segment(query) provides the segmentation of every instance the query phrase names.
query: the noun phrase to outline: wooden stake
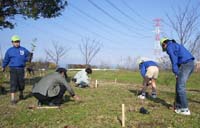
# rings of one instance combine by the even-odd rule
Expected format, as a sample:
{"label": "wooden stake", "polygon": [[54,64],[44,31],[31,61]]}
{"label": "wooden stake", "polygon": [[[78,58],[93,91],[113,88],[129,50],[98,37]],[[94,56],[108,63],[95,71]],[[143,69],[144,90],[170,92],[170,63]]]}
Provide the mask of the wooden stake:
{"label": "wooden stake", "polygon": [[96,79],[95,84],[95,88],[99,87],[98,86],[98,81]]}
{"label": "wooden stake", "polygon": [[126,105],[122,104],[122,127],[125,127],[125,106]]}
{"label": "wooden stake", "polygon": [[58,106],[36,106],[32,105],[27,107],[29,108],[27,109],[50,109],[61,108]]}
{"label": "wooden stake", "polygon": [[52,109],[59,108],[59,106],[43,106],[39,107],[38,105],[37,109]]}
{"label": "wooden stake", "polygon": [[117,82],[117,78],[115,78],[115,85]]}

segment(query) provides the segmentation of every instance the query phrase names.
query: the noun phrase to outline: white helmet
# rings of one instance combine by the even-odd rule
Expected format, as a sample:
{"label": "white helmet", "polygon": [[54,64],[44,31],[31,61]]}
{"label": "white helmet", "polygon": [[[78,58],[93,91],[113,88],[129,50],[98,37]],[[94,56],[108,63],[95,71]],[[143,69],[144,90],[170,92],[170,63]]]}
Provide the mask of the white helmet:
{"label": "white helmet", "polygon": [[136,63],[139,65],[140,64],[145,61],[143,60],[145,59],[139,58]]}

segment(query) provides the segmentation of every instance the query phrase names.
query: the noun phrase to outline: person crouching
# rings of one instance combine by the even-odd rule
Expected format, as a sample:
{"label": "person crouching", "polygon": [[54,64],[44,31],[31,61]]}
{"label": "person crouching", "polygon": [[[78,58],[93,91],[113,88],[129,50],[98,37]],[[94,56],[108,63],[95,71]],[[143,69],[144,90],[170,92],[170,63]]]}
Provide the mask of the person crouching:
{"label": "person crouching", "polygon": [[66,75],[67,70],[64,68],[58,68],[56,71],[56,72],[49,74],[43,77],[39,82],[34,85],[32,91],[33,95],[37,100],[38,98],[38,106],[40,106],[44,104],[46,105],[53,106],[60,106],[63,100],[63,96],[66,90],[67,91],[68,91],[71,96],[76,100],[78,100],[80,99],[79,96],[75,95],[74,91],[73,90],[68,84],[66,80],[67,74]]}
{"label": "person crouching", "polygon": [[87,68],[82,70],[78,72],[77,72],[72,80],[74,83],[75,81],[76,86],[82,88],[89,87],[90,81],[88,75],[88,74],[92,74],[92,69],[91,68]]}

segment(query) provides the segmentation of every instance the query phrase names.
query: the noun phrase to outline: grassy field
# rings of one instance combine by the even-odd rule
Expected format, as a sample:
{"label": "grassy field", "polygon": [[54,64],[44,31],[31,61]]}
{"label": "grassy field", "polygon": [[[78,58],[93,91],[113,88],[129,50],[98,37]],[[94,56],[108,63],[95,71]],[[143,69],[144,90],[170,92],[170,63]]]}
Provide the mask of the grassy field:
{"label": "grassy field", "polygon": [[[118,70],[120,71],[94,71],[91,77],[92,84],[94,85],[95,81],[98,80],[98,88],[88,88],[82,89],[74,87],[74,83],[69,83],[74,89],[77,95],[81,96],[81,101],[74,101],[66,92],[65,98],[65,102],[60,109],[37,109],[31,110],[27,107],[31,105],[36,105],[37,101],[34,97],[31,96],[31,92],[32,84],[39,80],[41,76],[36,76],[35,78],[26,81],[27,84],[25,92],[26,99],[17,103],[15,107],[11,106],[9,93],[0,96],[0,128],[121,128],[121,105],[125,103],[125,114],[126,118],[125,122],[126,128],[200,128],[200,82],[199,73],[193,73],[187,84],[187,93],[189,105],[192,115],[190,116],[184,116],[176,114],[168,108],[174,100],[175,81],[172,72],[161,72],[159,78],[157,85],[158,91],[158,98],[154,100],[150,98],[143,100],[138,99],[136,95],[141,86],[142,79],[139,72],[127,71]],[[139,113],[139,109],[142,107],[146,108],[150,113],[146,115]],[[69,71],[69,76],[71,77],[76,73],[73,71]],[[7,82],[4,85],[9,92],[9,86]]]}

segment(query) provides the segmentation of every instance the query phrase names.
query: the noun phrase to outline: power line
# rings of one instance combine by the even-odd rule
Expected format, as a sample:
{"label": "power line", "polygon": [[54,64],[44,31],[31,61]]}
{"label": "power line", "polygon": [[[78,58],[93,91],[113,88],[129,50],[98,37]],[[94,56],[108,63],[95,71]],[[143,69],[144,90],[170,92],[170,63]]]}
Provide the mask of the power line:
{"label": "power line", "polygon": [[[105,0],[105,1],[119,12],[124,16],[130,20],[131,21],[133,21],[140,26],[141,26],[146,29],[150,29],[148,28],[147,28],[143,25],[142,24],[137,22],[134,18],[130,17],[129,15],[125,13],[111,2],[110,0]],[[144,29],[143,28],[143,30],[144,30]]]}
{"label": "power line", "polygon": [[70,32],[70,34],[71,34],[77,35],[81,37],[84,36],[79,33],[70,29],[63,25],[58,23],[59,22],[55,22],[53,23],[57,25],[55,26],[58,26],[62,29],[66,31]]}
{"label": "power line", "polygon": [[[74,15],[75,16],[79,15],[77,16],[82,17],[82,19],[86,20],[84,21],[91,23],[89,22],[93,22],[93,20],[86,18],[82,15],[79,13],[75,11],[73,11]],[[106,30],[104,26],[102,27],[103,26],[99,24],[95,24],[96,27],[101,27],[102,30],[103,28],[105,33],[110,33],[111,31],[108,31],[111,29],[107,29],[106,27]],[[88,27],[84,27],[87,28],[88,30]],[[74,21],[71,22],[74,23]],[[68,20],[69,22],[69,19]],[[71,20],[71,19],[70,18],[70,20]],[[95,23],[96,23],[96,22],[95,21]],[[80,24],[79,23],[79,25],[80,25]],[[113,32],[114,31],[112,31],[112,32]],[[118,34],[118,33],[117,32],[117,34]]]}
{"label": "power line", "polygon": [[151,23],[152,22],[148,20],[143,17],[136,11],[128,4],[124,1],[126,0],[121,0],[124,5],[128,8],[136,15],[141,18],[141,19],[147,23]]}
{"label": "power line", "polygon": [[90,30],[86,27],[77,23],[76,23],[72,21],[71,22],[71,23],[77,26],[78,26],[85,31],[86,30],[91,33],[103,38],[104,39],[108,41],[113,41],[111,39],[101,35],[101,34],[95,32]]}
{"label": "power line", "polygon": [[[93,31],[92,31],[89,29],[90,27],[83,26],[82,23],[80,25],[78,22],[71,20],[73,19],[68,19],[68,21],[72,21],[70,22],[76,26],[79,26],[81,28],[85,31],[86,30],[91,33],[96,35],[100,35],[99,34]],[[95,26],[99,28],[98,29],[101,27],[101,28],[101,29],[105,29],[104,30],[100,32],[104,32],[104,34],[109,34],[109,36],[112,34],[111,31],[108,30],[108,29],[102,28],[101,26],[97,26]],[[77,14],[74,16],[78,15],[81,16],[83,15],[80,15],[80,14],[73,11],[73,13]],[[81,18],[83,19],[87,21],[87,22],[91,22],[91,21],[85,18]],[[130,36],[126,36],[129,37],[130,39]],[[112,31],[112,32],[116,32],[114,31]],[[115,33],[118,34],[120,33]]]}
{"label": "power line", "polygon": [[[121,21],[114,17],[102,8],[96,4],[91,0],[88,0],[89,2],[90,3],[95,7],[101,11],[106,15],[119,24],[124,27],[125,24],[126,27],[125,28],[130,31],[132,32],[133,31],[129,28],[133,28],[134,27]],[[137,32],[133,32],[136,34],[140,36],[141,36],[143,35]]]}
{"label": "power line", "polygon": [[96,18],[81,10],[79,8],[72,4],[68,4],[71,5],[72,8],[76,10],[83,15],[98,23],[102,25],[103,26],[108,29],[108,27],[111,31],[115,30],[113,31],[119,32],[119,33],[132,38],[134,36],[129,34],[128,34],[118,30],[117,29],[112,27],[108,25],[103,22],[102,22]]}

